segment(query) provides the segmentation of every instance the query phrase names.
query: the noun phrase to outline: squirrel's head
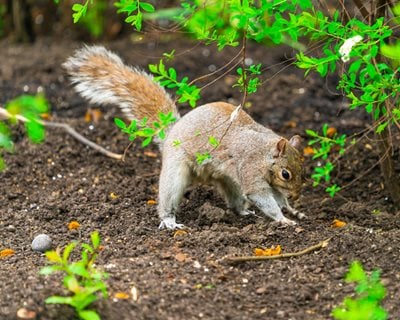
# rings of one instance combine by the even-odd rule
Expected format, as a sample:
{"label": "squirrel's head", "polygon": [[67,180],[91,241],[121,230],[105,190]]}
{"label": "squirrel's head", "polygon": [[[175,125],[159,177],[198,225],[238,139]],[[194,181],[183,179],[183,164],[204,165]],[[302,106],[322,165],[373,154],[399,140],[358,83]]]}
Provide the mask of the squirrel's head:
{"label": "squirrel's head", "polygon": [[281,193],[286,197],[296,200],[299,196],[303,180],[303,165],[304,159],[300,151],[301,137],[296,135],[289,140],[282,138],[276,144],[269,168],[270,172],[270,182],[273,188]]}

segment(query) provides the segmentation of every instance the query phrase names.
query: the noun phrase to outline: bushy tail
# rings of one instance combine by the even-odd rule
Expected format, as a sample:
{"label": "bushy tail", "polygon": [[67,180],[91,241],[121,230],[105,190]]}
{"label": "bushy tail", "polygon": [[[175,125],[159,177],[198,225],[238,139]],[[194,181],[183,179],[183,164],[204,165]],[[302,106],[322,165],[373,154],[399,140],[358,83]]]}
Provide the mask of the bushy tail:
{"label": "bushy tail", "polygon": [[119,106],[128,120],[148,118],[148,123],[159,120],[159,112],[167,113],[172,112],[177,119],[180,117],[174,102],[165,90],[154,81],[152,76],[140,70],[124,65],[120,57],[101,46],[86,46],[79,50],[64,63],[63,66],[71,77],[72,82],[76,85],[75,89],[85,98],[91,102],[97,104],[113,104]]}

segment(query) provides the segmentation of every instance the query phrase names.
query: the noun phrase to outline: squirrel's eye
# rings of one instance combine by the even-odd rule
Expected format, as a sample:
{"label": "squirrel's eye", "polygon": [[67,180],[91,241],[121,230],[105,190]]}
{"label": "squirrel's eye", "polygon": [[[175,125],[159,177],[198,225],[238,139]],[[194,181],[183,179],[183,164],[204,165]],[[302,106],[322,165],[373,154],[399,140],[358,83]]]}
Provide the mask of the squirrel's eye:
{"label": "squirrel's eye", "polygon": [[281,174],[281,175],[284,180],[288,180],[292,177],[291,176],[290,172],[284,169],[282,169]]}

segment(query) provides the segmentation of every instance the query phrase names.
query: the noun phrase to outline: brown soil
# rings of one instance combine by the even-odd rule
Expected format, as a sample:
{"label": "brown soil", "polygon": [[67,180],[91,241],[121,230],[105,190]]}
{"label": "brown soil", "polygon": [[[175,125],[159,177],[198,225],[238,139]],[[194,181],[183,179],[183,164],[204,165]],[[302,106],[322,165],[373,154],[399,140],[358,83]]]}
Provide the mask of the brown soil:
{"label": "brown soil", "polygon": [[[61,320],[74,319],[74,311],[67,306],[44,304],[45,297],[64,294],[60,275],[40,276],[37,272],[47,263],[44,255],[31,251],[31,241],[37,234],[45,233],[52,237],[54,246],[62,247],[72,240],[87,240],[92,230],[99,230],[105,248],[98,259],[97,266],[109,273],[108,285],[110,297],[93,305],[105,319],[330,319],[331,310],[353,291],[354,286],[344,282],[343,278],[352,260],[360,260],[368,271],[379,267],[388,295],[383,304],[393,319],[400,318],[400,273],[398,267],[400,240],[400,213],[393,209],[382,182],[372,142],[366,140],[356,146],[340,164],[334,178],[340,186],[352,183],[332,200],[321,188],[313,189],[309,181],[295,206],[309,216],[295,227],[280,227],[265,217],[239,217],[230,212],[213,189],[206,187],[191,188],[185,195],[177,221],[188,226],[188,234],[175,238],[172,231],[159,230],[156,206],[147,204],[148,200],[157,198],[158,175],[160,170],[160,156],[155,147],[147,148],[158,155],[154,158],[137,144],[129,149],[125,163],[110,159],[77,142],[70,136],[58,130],[48,128],[46,142],[33,146],[22,134],[23,130],[18,127],[14,129],[16,152],[5,156],[8,168],[0,174],[0,249],[11,248],[17,253],[0,260],[0,319],[17,319],[17,310],[24,307],[35,312],[38,319]],[[351,112],[346,109],[346,102],[335,90],[336,77],[321,80],[317,75],[304,78],[303,73],[286,63],[290,50],[251,45],[248,49],[249,57],[267,67],[264,84],[255,95],[249,97],[252,106],[248,111],[256,120],[287,137],[296,134],[304,135],[305,128],[319,129],[325,121],[346,134],[358,133],[366,128],[366,117],[362,111]],[[74,92],[60,66],[82,43],[40,39],[32,45],[12,45],[4,41],[0,45],[0,104],[25,92],[34,93],[43,88],[52,106],[52,120],[68,123],[90,139],[111,150],[122,153],[128,144],[127,138],[114,126],[112,119],[120,114],[116,107],[102,108],[104,116],[98,124],[85,123],[83,118],[88,104]],[[174,48],[181,56],[173,63],[179,73],[193,78],[207,73],[211,63],[218,68],[228,61],[236,49],[229,49],[222,54],[213,48],[196,46],[188,40],[164,38],[138,41],[126,39],[106,44],[130,63],[146,67]],[[255,247],[267,248],[280,244],[284,252],[298,251],[331,237],[328,247],[299,257],[260,262],[250,262],[232,266],[221,261],[226,256],[251,255]],[[239,103],[242,95],[231,88],[230,77],[206,88],[201,102],[221,100]],[[116,291],[130,293],[132,286],[138,289],[138,299],[119,300],[114,298]],[[344,228],[334,229],[329,226],[335,217],[348,223]],[[67,223],[76,219],[81,225],[80,232],[68,230]],[[308,159],[305,166],[309,176],[315,163]]]}

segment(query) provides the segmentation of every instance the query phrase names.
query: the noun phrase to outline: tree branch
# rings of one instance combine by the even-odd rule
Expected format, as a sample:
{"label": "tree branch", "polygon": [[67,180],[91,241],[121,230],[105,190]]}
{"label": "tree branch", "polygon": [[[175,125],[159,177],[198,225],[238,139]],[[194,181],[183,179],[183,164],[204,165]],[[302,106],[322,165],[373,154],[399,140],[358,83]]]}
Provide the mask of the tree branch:
{"label": "tree branch", "polygon": [[[123,155],[114,153],[107,150],[93,142],[89,140],[77,132],[77,131],[67,124],[63,123],[51,122],[38,120],[40,121],[37,122],[46,127],[59,128],[63,129],[65,131],[70,135],[80,142],[105,155],[108,157],[119,160],[123,159]],[[10,119],[14,118],[21,122],[25,123],[31,121],[21,115],[13,115],[3,108],[0,108],[0,120]]]}
{"label": "tree branch", "polygon": [[226,258],[222,261],[233,264],[242,262],[257,261],[262,261],[274,259],[279,259],[293,257],[298,257],[298,256],[306,254],[319,249],[327,247],[328,244],[330,240],[330,238],[329,238],[322,241],[315,245],[309,247],[297,252],[278,254],[280,255],[266,256],[250,256],[228,257]]}

